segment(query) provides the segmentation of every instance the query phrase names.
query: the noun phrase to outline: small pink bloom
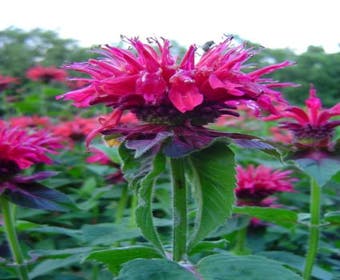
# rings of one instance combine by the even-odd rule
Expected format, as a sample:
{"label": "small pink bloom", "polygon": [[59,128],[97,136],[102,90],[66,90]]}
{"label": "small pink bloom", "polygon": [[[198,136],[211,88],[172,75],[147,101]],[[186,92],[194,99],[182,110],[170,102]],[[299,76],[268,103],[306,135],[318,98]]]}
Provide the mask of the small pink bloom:
{"label": "small pink bloom", "polygon": [[48,117],[32,116],[21,116],[17,117],[13,117],[8,120],[8,123],[9,121],[10,125],[24,128],[30,127],[32,128],[36,127],[45,128],[50,128],[52,124],[49,118]]}
{"label": "small pink bloom", "polygon": [[[330,119],[336,116],[340,116],[340,102],[331,108],[327,109],[323,109],[321,100],[316,95],[316,91],[313,86],[310,87],[309,98],[305,101],[306,109],[294,106],[288,106],[285,110],[281,111],[279,115],[271,116],[270,120],[284,119],[281,123],[280,127],[288,130],[292,132],[295,138],[295,142],[301,145],[318,148],[327,147],[330,145],[330,141],[334,133],[334,129],[338,126],[340,126],[340,120],[332,120]],[[286,119],[292,119],[292,121],[286,121]]]}
{"label": "small pink bloom", "polygon": [[39,65],[37,66],[31,67],[31,68],[27,70],[26,75],[27,78],[32,80],[35,81],[40,81],[46,83],[53,81],[65,82],[67,76],[67,72],[65,70],[56,68],[55,66],[46,67]]}
{"label": "small pink bloom", "polygon": [[95,148],[91,148],[90,151],[93,154],[87,158],[86,161],[88,163],[97,163],[103,165],[110,165],[108,164],[112,161],[111,160],[105,153],[100,150]]}
{"label": "small pink bloom", "polygon": [[75,117],[73,120],[69,121],[63,121],[56,125],[51,128],[52,132],[56,135],[63,137],[65,139],[67,139],[72,142],[82,140],[86,138],[86,136],[98,126],[97,121],[95,118],[87,118]]}
{"label": "small pink bloom", "polygon": [[275,170],[271,168],[261,165],[255,167],[252,165],[247,166],[249,167],[244,168],[240,166],[237,166],[237,187],[235,190],[239,205],[244,205],[263,206],[262,204],[267,198],[275,193],[280,192],[293,192],[293,187],[292,183],[296,181],[296,178],[291,178],[290,176],[292,172],[290,171],[285,171]]}
{"label": "small pink bloom", "polygon": [[0,92],[4,90],[11,84],[18,83],[18,79],[10,76],[4,76],[0,75]]}
{"label": "small pink bloom", "polygon": [[61,148],[60,139],[57,137],[43,131],[28,131],[18,127],[12,127],[4,122],[0,122],[0,162],[6,162],[8,163],[13,162],[21,169],[25,169],[36,163],[43,163],[50,164],[52,161],[47,154],[55,154],[57,149]]}

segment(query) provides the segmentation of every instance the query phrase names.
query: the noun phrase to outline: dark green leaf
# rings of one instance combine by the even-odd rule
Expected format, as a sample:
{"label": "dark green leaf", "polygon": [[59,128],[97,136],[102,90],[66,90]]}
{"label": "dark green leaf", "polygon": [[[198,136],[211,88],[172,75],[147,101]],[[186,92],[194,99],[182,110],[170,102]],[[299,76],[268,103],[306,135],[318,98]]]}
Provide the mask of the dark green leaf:
{"label": "dark green leaf", "polygon": [[123,263],[139,258],[158,258],[162,256],[154,249],[149,247],[141,246],[131,246],[133,247],[116,248],[105,250],[95,251],[89,254],[84,260],[94,260],[106,264],[112,273],[117,274],[119,271]]}
{"label": "dark green leaf", "polygon": [[231,214],[233,204],[235,199],[234,195],[235,179],[235,168],[234,155],[227,145],[219,142],[216,142],[209,147],[200,151],[193,153],[188,157],[192,171],[189,176],[190,180],[195,188],[198,204],[198,212],[197,212],[195,229],[191,239],[189,248],[191,248],[206,236],[218,226],[223,224]]}
{"label": "dark green leaf", "polygon": [[153,189],[155,182],[157,178],[165,169],[165,157],[160,153],[156,155],[153,161],[152,170],[142,179],[138,193],[138,206],[136,210],[136,223],[140,228],[144,236],[150,241],[163,253],[164,253],[163,247],[156,230],[154,225],[152,213],[152,199]]}
{"label": "dark green leaf", "polygon": [[286,268],[278,262],[274,261],[258,256],[236,256],[220,254],[209,256],[201,260],[198,264],[198,270],[204,280],[230,279],[235,280],[243,280],[247,279],[252,280],[262,280],[266,279],[285,280],[302,280],[302,278],[292,271]]}
{"label": "dark green leaf", "polygon": [[82,226],[82,234],[85,242],[91,245],[111,245],[115,242],[119,241],[128,240],[140,236],[139,230],[135,228],[129,228],[123,224],[117,225],[119,224],[103,223],[104,224],[86,225]]}
{"label": "dark green leaf", "polygon": [[[281,262],[281,263],[289,266],[290,267],[297,269],[302,272],[304,268],[305,258],[291,253],[290,252],[278,251],[267,251],[263,252],[260,252],[259,255]],[[312,273],[312,277],[313,276],[319,279],[326,280],[330,280],[333,278],[331,273],[315,265],[314,265]]]}
{"label": "dark green leaf", "polygon": [[324,217],[325,221],[326,221],[332,224],[340,224],[340,211],[331,211],[333,212],[329,212],[324,215]]}
{"label": "dark green leaf", "polygon": [[284,227],[290,228],[297,224],[298,220],[298,214],[292,210],[276,208],[264,207],[248,206],[245,206],[241,207],[234,207],[233,212],[237,214],[242,214],[257,218],[267,222],[273,223]]}
{"label": "dark green leaf", "polygon": [[315,152],[307,154],[303,153],[297,153],[294,155],[292,157],[297,164],[300,170],[301,170],[316,180],[316,181],[320,187],[324,186],[332,177],[334,175],[340,170],[340,156],[335,154],[323,153]]}
{"label": "dark green leaf", "polygon": [[5,197],[12,202],[20,206],[37,209],[41,209],[53,211],[66,211],[76,207],[67,195],[53,189],[48,188],[38,183],[31,183],[26,185],[22,188],[7,189],[4,193]]}
{"label": "dark green leaf", "polygon": [[136,222],[145,237],[151,242],[162,252],[164,252],[162,246],[153,222],[152,209],[152,197],[154,184],[157,178],[165,169],[165,158],[163,154],[159,153],[155,155],[153,154],[144,154],[140,158],[136,159],[132,150],[128,150],[123,144],[119,147],[119,152],[123,163],[122,167],[124,174],[128,181],[130,186],[136,190],[138,194],[138,206],[136,210]]}
{"label": "dark green leaf", "polygon": [[44,275],[56,269],[63,268],[64,268],[71,265],[80,263],[82,256],[80,255],[71,255],[70,257],[63,259],[53,259],[45,260],[41,262],[33,268],[33,269],[29,274],[30,279],[32,279],[39,276]]}
{"label": "dark green leaf", "polygon": [[115,280],[197,280],[197,278],[189,271],[176,263],[163,259],[149,260],[141,259],[137,259],[124,264],[122,269],[119,275]]}
{"label": "dark green leaf", "polygon": [[226,249],[228,243],[227,240],[223,239],[222,240],[214,241],[204,241],[200,242],[192,248],[189,254],[194,254],[202,252],[202,251],[205,252],[213,250],[217,248],[222,249]]}

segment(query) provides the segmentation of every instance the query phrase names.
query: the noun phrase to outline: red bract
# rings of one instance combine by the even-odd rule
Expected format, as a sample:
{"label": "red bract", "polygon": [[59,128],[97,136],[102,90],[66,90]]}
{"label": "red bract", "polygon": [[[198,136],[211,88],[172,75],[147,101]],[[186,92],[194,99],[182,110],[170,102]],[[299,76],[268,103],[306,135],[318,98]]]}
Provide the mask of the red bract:
{"label": "red bract", "polygon": [[45,163],[49,164],[53,162],[47,154],[55,154],[57,149],[62,147],[60,144],[60,139],[43,131],[28,131],[18,127],[11,127],[4,122],[0,122],[0,164],[3,169],[7,166],[16,166],[21,169],[27,168],[36,163]]}
{"label": "red bract", "polygon": [[[181,61],[176,64],[176,58],[170,54],[170,43],[167,39],[160,42],[155,40],[157,47],[156,49],[136,39],[128,40],[134,50],[124,50],[116,47],[106,46],[100,52],[104,58],[90,60],[86,63],[75,63],[66,68],[89,74],[89,86],[69,92],[57,97],[73,101],[76,107],[87,107],[95,104],[102,103],[119,111],[129,110],[136,114],[140,120],[152,123],[174,125],[182,125],[188,122],[200,125],[211,122],[221,115],[225,114],[238,115],[235,106],[228,104],[232,102],[244,102],[275,113],[272,102],[284,102],[279,93],[272,88],[290,86],[291,84],[278,83],[262,76],[292,64],[289,61],[266,67],[250,72],[243,72],[243,64],[253,55],[253,51],[242,46],[234,47],[230,44],[233,39],[229,38],[220,44],[212,48],[202,55],[198,63],[195,62],[196,47],[191,45]],[[118,113],[111,115],[116,118],[114,122],[116,125],[119,121]]]}
{"label": "red bract", "polygon": [[4,76],[0,75],[0,92],[6,89],[9,85],[14,83],[18,83],[18,79],[10,76]]}
{"label": "red bract", "polygon": [[271,168],[261,165],[255,168],[253,165],[249,165],[248,167],[244,168],[240,166],[237,166],[237,188],[235,189],[237,198],[240,205],[247,205],[264,206],[267,198],[275,193],[280,192],[289,192],[293,191],[293,187],[292,183],[298,179],[290,178],[292,171],[285,171],[275,170]]}
{"label": "red bract", "polygon": [[50,83],[48,82],[55,81],[64,82],[67,76],[67,72],[65,70],[56,68],[55,66],[45,67],[40,65],[30,68],[26,73],[26,77],[34,81],[40,81],[46,83]]}
{"label": "red bract", "polygon": [[331,117],[340,116],[340,102],[331,108],[327,109],[323,109],[321,100],[316,95],[316,90],[311,86],[309,94],[309,98],[305,101],[306,106],[306,110],[293,106],[288,107],[278,115],[270,118],[273,119],[293,119],[293,121],[282,121],[280,127],[289,130],[294,134],[295,140],[298,144],[305,146],[310,146],[318,148],[327,147],[330,145],[330,141],[334,133],[334,129],[338,126],[340,126],[340,120],[331,120]]}

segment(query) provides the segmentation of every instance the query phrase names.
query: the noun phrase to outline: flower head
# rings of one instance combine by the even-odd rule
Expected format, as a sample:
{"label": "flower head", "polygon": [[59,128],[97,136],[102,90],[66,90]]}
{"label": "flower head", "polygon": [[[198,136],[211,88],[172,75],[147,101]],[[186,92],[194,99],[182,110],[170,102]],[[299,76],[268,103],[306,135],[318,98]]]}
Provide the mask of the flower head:
{"label": "flower head", "polygon": [[47,128],[51,126],[51,122],[49,118],[48,117],[32,116],[20,116],[16,117],[13,117],[8,120],[8,121],[11,126],[15,126],[25,128],[33,128],[37,127],[42,128]]}
{"label": "flower head", "polygon": [[18,79],[10,76],[4,76],[0,75],[0,92],[6,89],[9,85],[14,83],[18,83]]}
{"label": "flower head", "polygon": [[167,39],[162,42],[156,41],[157,49],[136,39],[130,39],[129,42],[135,51],[106,46],[100,52],[104,57],[100,59],[92,59],[85,63],[75,63],[66,68],[86,73],[91,76],[88,80],[88,86],[67,93],[58,97],[73,101],[76,107],[87,107],[95,104],[102,103],[117,110],[129,110],[136,114],[139,119],[147,122],[176,125],[188,122],[202,124],[211,122],[221,115],[225,114],[238,115],[235,106],[228,104],[232,101],[252,103],[261,108],[275,112],[272,102],[284,102],[279,93],[272,88],[291,85],[276,82],[262,76],[284,67],[291,65],[290,61],[266,67],[250,72],[243,72],[243,63],[253,55],[253,51],[242,46],[232,47],[230,38],[207,51],[201,58],[198,63],[195,63],[196,46],[190,46],[180,63],[176,63],[176,58],[170,54],[170,43]]}
{"label": "flower head", "polygon": [[247,166],[249,167],[244,168],[240,166],[237,166],[237,187],[235,190],[239,205],[267,206],[268,201],[274,202],[272,200],[268,200],[269,197],[275,193],[280,192],[289,192],[293,191],[293,187],[292,183],[296,181],[296,179],[290,177],[292,172],[288,170],[286,171],[275,170],[271,168],[261,165],[255,167],[252,165]]}
{"label": "flower head", "polygon": [[27,70],[26,74],[27,78],[32,80],[35,81],[40,81],[46,83],[50,83],[48,82],[55,81],[64,82],[67,76],[67,72],[63,69],[59,69],[53,66],[48,67],[44,67],[44,66],[39,65],[37,66],[31,67],[31,68]]}
{"label": "flower head", "polygon": [[[142,43],[138,38],[127,40],[133,49],[125,50],[117,47],[105,46],[98,52],[103,56],[98,59],[91,59],[85,63],[75,63],[66,67],[89,75],[87,79],[80,80],[89,82],[87,86],[71,91],[57,97],[59,99],[72,100],[75,107],[87,107],[98,104],[102,104],[112,108],[113,112],[99,118],[100,127],[89,134],[87,144],[98,132],[107,135],[120,135],[123,139],[149,141],[148,147],[156,147],[160,142],[170,138],[169,143],[176,143],[167,149],[179,156],[178,151],[182,151],[182,155],[207,145],[214,137],[223,136],[212,132],[202,126],[215,121],[219,117],[223,115],[239,116],[236,105],[245,104],[258,110],[267,110],[275,114],[275,103],[285,102],[278,91],[273,89],[293,85],[289,83],[279,83],[263,76],[293,63],[287,61],[253,71],[245,70],[244,64],[254,53],[253,49],[248,49],[243,46],[232,47],[232,38],[229,38],[205,52],[200,58],[198,62],[195,61],[197,49],[194,45],[190,46],[180,62],[170,51],[170,42],[164,39],[161,41],[153,40],[156,46]],[[134,113],[139,122],[126,124],[121,121],[127,113]]]}
{"label": "flower head", "polygon": [[62,137],[68,141],[77,141],[84,140],[87,135],[97,127],[97,120],[94,118],[88,118],[76,117],[72,120],[68,121],[64,121],[56,125],[52,128],[52,130],[54,134]]}
{"label": "flower head", "polygon": [[[312,85],[309,92],[309,96],[305,102],[306,106],[306,110],[295,106],[290,106],[283,111],[278,115],[272,117],[271,119],[284,119],[281,123],[280,127],[288,130],[292,132],[294,136],[294,140],[298,145],[308,147],[321,148],[325,147],[326,149],[331,143],[331,139],[334,133],[335,128],[340,125],[340,120],[332,120],[330,119],[336,116],[340,116],[340,102],[331,108],[327,109],[323,109],[321,100],[317,97],[315,88]],[[292,121],[284,120],[286,119],[292,119]]]}
{"label": "flower head", "polygon": [[59,138],[51,135],[43,131],[28,131],[18,127],[12,127],[4,122],[0,122],[0,165],[1,175],[6,174],[6,170],[11,174],[13,170],[17,171],[28,168],[34,164],[39,163],[44,163],[49,164],[53,162],[47,154],[55,154],[57,149],[62,147],[59,142]]}

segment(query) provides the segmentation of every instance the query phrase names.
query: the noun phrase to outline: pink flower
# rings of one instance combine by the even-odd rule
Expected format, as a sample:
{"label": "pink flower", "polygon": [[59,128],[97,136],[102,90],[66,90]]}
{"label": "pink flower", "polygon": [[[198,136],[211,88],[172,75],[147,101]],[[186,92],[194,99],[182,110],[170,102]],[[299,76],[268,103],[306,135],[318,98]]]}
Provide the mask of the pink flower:
{"label": "pink flower", "polygon": [[239,205],[267,206],[267,202],[269,201],[273,202],[273,200],[268,200],[268,197],[278,192],[293,192],[293,187],[292,183],[296,181],[296,178],[291,178],[290,176],[292,172],[289,170],[286,171],[274,170],[272,168],[261,165],[255,167],[252,165],[247,166],[249,167],[244,168],[240,166],[237,166],[237,187],[235,190]]}
{"label": "pink flower", "polygon": [[269,128],[273,141],[274,141],[285,144],[289,144],[293,142],[294,138],[293,134],[289,131],[287,130],[283,130],[278,127],[275,127],[277,126]]}
{"label": "pink flower", "polygon": [[32,80],[35,81],[40,81],[46,83],[53,81],[65,82],[67,76],[67,72],[63,69],[59,69],[53,66],[48,67],[44,67],[44,66],[39,65],[37,66],[31,67],[26,73],[27,78]]}
{"label": "pink flower", "polygon": [[0,75],[0,92],[6,89],[9,85],[14,83],[18,83],[18,79],[10,76],[4,76]]}
{"label": "pink flower", "polygon": [[52,128],[53,133],[64,138],[73,141],[77,141],[85,139],[86,136],[97,127],[97,120],[94,118],[87,118],[75,117],[73,120],[69,121],[63,121],[53,127]]}
{"label": "pink flower", "polygon": [[[284,119],[281,123],[280,127],[288,130],[292,132],[295,138],[295,142],[299,145],[318,148],[327,147],[331,144],[330,141],[334,133],[335,128],[340,125],[340,120],[332,120],[330,119],[336,116],[340,116],[340,102],[331,108],[327,109],[323,109],[321,100],[316,95],[316,91],[312,85],[309,94],[309,98],[305,101],[306,106],[306,110],[300,108],[295,106],[290,106],[288,107],[278,115],[270,117],[273,119]],[[285,119],[292,119],[294,121],[285,121]]]}
{"label": "pink flower", "polygon": [[13,117],[8,120],[8,121],[10,124],[10,125],[24,128],[31,127],[31,128],[38,127],[43,128],[47,128],[51,127],[51,122],[49,118],[48,117],[32,116],[19,116],[17,117]]}
{"label": "pink flower", "polygon": [[0,163],[1,169],[6,168],[6,166],[16,166],[21,169],[25,169],[37,163],[43,163],[50,164],[52,161],[48,154],[55,154],[57,149],[62,147],[60,143],[60,139],[47,133],[44,131],[28,131],[18,127],[12,127],[4,122],[0,122]]}
{"label": "pink flower", "polygon": [[206,124],[225,114],[237,116],[236,108],[230,102],[246,103],[275,113],[274,102],[284,102],[279,92],[272,89],[293,85],[288,83],[278,83],[262,76],[291,65],[291,62],[285,62],[244,73],[244,64],[255,52],[242,46],[235,47],[231,45],[232,38],[228,38],[223,42],[207,51],[196,64],[195,59],[196,49],[194,45],[190,46],[180,63],[176,63],[176,58],[170,54],[170,43],[167,39],[162,42],[155,40],[157,49],[136,39],[130,39],[129,42],[135,51],[125,50],[115,47],[106,46],[99,52],[104,56],[99,59],[92,59],[85,63],[75,63],[66,68],[89,74],[88,86],[74,90],[57,97],[58,99],[73,100],[75,107],[86,107],[101,103],[113,108],[117,112],[110,116],[115,119],[110,123],[111,127],[119,124],[121,112],[127,110],[136,114],[138,119],[144,122],[171,125],[182,125],[188,122],[195,125]]}
{"label": "pink flower", "polygon": [[88,163],[97,163],[103,165],[108,165],[111,163],[111,159],[103,152],[100,150],[95,148],[91,148],[90,150],[92,154],[92,155],[87,158],[86,161]]}

